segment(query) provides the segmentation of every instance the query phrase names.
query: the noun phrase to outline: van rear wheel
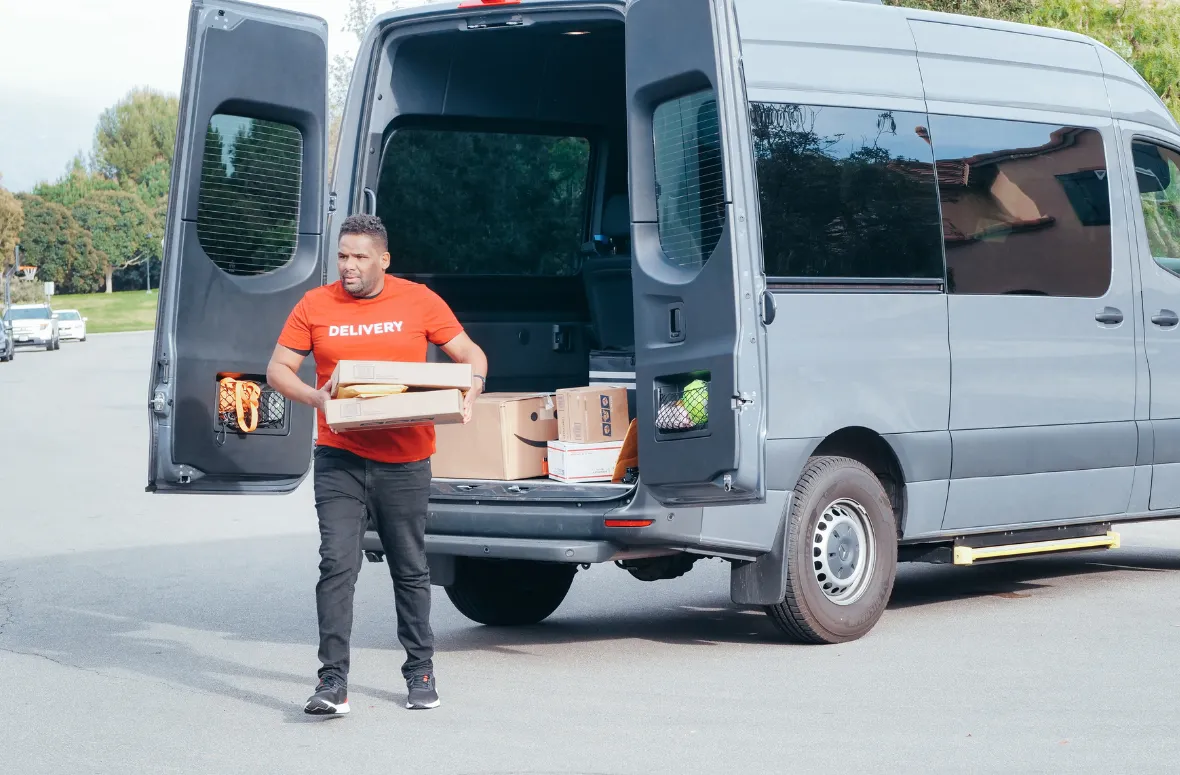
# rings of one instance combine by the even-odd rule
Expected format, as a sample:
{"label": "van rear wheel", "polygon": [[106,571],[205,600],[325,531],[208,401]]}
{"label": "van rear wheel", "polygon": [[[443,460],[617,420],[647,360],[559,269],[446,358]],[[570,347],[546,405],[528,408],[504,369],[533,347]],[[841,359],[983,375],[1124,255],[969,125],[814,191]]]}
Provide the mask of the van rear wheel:
{"label": "van rear wheel", "polygon": [[577,569],[576,565],[509,560],[488,560],[476,558],[456,557],[454,584],[444,587],[449,599],[464,616],[481,624],[495,626],[518,626],[538,623],[548,617],[560,606],[568,592]]}
{"label": "van rear wheel", "polygon": [[886,608],[893,588],[897,564],[897,539],[896,522],[890,499],[877,477],[863,464],[847,457],[825,456],[811,458],[797,484],[788,521],[787,572],[787,591],[783,601],[766,609],[776,626],[794,641],[825,644],[845,642],[862,637],[876,624]]}

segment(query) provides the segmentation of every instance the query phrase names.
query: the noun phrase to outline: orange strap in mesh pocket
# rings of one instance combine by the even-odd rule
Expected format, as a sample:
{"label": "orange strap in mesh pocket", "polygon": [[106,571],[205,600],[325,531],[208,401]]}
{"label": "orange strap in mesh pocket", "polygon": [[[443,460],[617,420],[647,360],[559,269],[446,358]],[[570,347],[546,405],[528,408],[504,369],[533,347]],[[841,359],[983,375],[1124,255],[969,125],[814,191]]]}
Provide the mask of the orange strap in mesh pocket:
{"label": "orange strap in mesh pocket", "polygon": [[261,395],[261,388],[258,383],[247,380],[239,380],[229,377],[220,379],[219,409],[223,413],[228,413],[232,411],[236,416],[237,423],[239,430],[247,433],[256,430],[259,420],[259,407]]}

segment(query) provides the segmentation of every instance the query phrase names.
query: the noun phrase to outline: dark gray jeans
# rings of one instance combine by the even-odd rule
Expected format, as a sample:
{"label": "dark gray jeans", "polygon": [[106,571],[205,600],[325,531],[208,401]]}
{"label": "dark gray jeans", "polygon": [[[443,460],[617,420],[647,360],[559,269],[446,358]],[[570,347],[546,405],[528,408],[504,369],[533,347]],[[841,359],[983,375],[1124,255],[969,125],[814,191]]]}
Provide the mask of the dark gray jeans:
{"label": "dark gray jeans", "polygon": [[398,636],[408,656],[401,669],[405,679],[422,672],[433,672],[433,635],[430,623],[431,593],[429,571],[425,551],[425,530],[431,475],[430,459],[401,465],[375,462],[340,449],[318,446],[314,455],[314,488],[321,539],[319,571],[316,595],[320,639],[319,656],[322,666],[318,676],[334,675],[346,681],[350,662],[349,644],[352,627],[355,584],[363,561],[362,538],[372,514],[393,582]]}

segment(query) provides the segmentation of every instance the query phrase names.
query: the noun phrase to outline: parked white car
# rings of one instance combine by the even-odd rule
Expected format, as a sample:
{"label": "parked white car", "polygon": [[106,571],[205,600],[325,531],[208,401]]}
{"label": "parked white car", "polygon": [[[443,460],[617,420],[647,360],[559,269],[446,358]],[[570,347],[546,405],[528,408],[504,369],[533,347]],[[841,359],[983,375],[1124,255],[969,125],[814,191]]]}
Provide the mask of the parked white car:
{"label": "parked white car", "polygon": [[53,317],[58,321],[59,335],[62,340],[73,340],[81,342],[86,341],[87,331],[86,325],[88,318],[82,316],[76,309],[54,310]]}
{"label": "parked white car", "polygon": [[53,315],[53,311],[48,304],[26,304],[22,305],[12,305],[5,314],[4,319],[12,323],[12,329],[17,346],[41,346],[48,350],[56,350],[60,348],[60,339],[58,323]]}

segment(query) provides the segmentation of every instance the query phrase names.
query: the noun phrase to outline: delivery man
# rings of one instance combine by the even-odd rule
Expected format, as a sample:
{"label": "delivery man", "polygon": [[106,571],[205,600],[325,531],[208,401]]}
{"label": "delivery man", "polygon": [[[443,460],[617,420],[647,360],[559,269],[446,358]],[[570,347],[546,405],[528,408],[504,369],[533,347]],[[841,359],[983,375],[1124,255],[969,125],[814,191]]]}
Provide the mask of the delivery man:
{"label": "delivery man", "polygon": [[[326,386],[339,360],[376,360],[424,362],[429,342],[439,346],[452,360],[473,366],[473,388],[464,396],[464,422],[470,421],[472,404],[482,390],[488,361],[480,348],[471,340],[444,301],[425,286],[385,274],[390,264],[386,231],[379,217],[353,214],[342,223],[338,248],[339,282],[310,290],[294,307],[280,335],[267,371],[267,380],[282,396],[317,408],[318,438],[314,453],[314,487],[320,534],[320,574],[316,592],[319,632],[319,683],[304,708],[308,714],[331,715],[348,713],[347,682],[355,584],[362,562],[362,539],[369,515],[374,518],[393,580],[398,637],[408,656],[401,669],[408,688],[407,709],[438,707],[439,703],[433,666],[433,633],[430,625],[431,587],[425,549],[425,531],[435,434],[433,425],[335,433],[327,426],[322,409],[331,396]],[[314,356],[317,388],[303,383],[296,372],[307,355]]]}

